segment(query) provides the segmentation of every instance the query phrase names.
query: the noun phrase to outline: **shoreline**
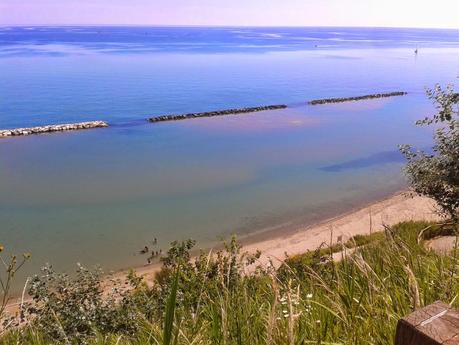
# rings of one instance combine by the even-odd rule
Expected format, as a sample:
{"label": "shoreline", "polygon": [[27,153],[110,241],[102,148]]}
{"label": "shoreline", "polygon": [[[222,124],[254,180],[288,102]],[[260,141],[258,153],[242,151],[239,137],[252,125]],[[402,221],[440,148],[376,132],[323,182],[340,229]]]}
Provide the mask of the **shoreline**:
{"label": "shoreline", "polygon": [[[367,203],[361,206],[314,223],[297,227],[291,231],[278,229],[264,231],[247,236],[240,239],[241,253],[254,253],[261,250],[261,256],[253,266],[247,269],[251,270],[257,266],[271,264],[277,269],[288,256],[292,256],[313,250],[324,244],[337,243],[340,237],[343,243],[352,236],[359,235],[365,235],[383,230],[383,225],[391,226],[404,221],[438,221],[442,218],[436,212],[436,203],[431,199],[415,195],[411,196],[409,191],[403,190],[382,199]],[[151,286],[156,274],[162,268],[162,263],[158,260],[153,263],[110,271],[104,274],[102,281],[102,289],[107,292],[114,287],[114,281],[125,281],[128,274],[132,269],[140,277],[144,278],[145,283]],[[21,302],[21,295],[14,294],[7,308],[10,312],[16,310]],[[221,244],[206,248],[203,250],[210,251],[221,249]],[[192,253],[192,258],[200,250],[198,249]]]}
{"label": "shoreline", "polygon": [[270,261],[276,268],[285,260],[286,255],[291,256],[304,253],[310,250],[314,250],[323,244],[330,245],[339,242],[345,242],[350,238],[356,235],[366,235],[384,230],[384,225],[391,226],[404,221],[437,221],[442,219],[436,211],[436,205],[434,201],[428,198],[415,195],[411,196],[408,191],[401,191],[388,197],[333,217],[309,226],[302,227],[295,232],[287,235],[274,237],[248,244],[243,247],[245,251],[250,252],[260,250],[262,254],[257,264],[266,264]]}
{"label": "shoreline", "polygon": [[[402,190],[382,199],[371,202],[312,224],[298,227],[290,231],[278,229],[263,231],[240,238],[240,242],[242,246],[241,253],[255,253],[257,249],[261,251],[261,256],[257,261],[257,265],[265,265],[271,262],[275,267],[279,267],[286,257],[285,253],[289,256],[300,254],[315,249],[324,243],[329,244],[331,240],[335,244],[340,236],[343,242],[355,235],[364,235],[384,230],[383,225],[391,226],[404,221],[437,221],[442,218],[435,212],[436,205],[434,201],[425,197],[415,195],[411,196],[407,190]],[[107,276],[111,279],[123,279],[131,269],[144,278],[147,283],[151,283],[155,275],[161,268],[161,262],[155,262],[149,265],[144,265],[116,271]],[[221,244],[203,249],[207,251],[220,249]]]}

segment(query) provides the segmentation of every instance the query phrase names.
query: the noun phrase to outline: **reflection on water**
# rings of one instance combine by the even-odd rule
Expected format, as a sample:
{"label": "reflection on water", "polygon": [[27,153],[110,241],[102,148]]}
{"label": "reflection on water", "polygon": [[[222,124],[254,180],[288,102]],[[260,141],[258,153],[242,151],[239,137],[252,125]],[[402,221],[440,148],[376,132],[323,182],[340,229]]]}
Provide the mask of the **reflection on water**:
{"label": "reflection on water", "polygon": [[1,167],[0,172],[0,214],[4,239],[16,250],[28,250],[34,253],[33,269],[48,260],[64,270],[80,260],[88,264],[99,263],[111,269],[144,263],[144,258],[134,253],[155,236],[165,249],[168,242],[177,239],[194,238],[206,245],[232,233],[246,234],[275,227],[290,228],[311,223],[371,200],[391,194],[403,186],[400,170],[401,162],[385,152],[392,150],[402,141],[425,146],[429,142],[425,130],[414,128],[413,122],[430,108],[422,97],[408,96],[386,100],[375,100],[370,108],[357,102],[353,105],[307,106],[243,115],[153,124],[149,123],[59,134],[5,139],[0,142]]}
{"label": "reflection on water", "polygon": [[[2,75],[0,82],[0,128],[28,126],[99,119],[103,119],[115,124],[135,121],[159,114],[198,112],[270,104],[301,104],[311,99],[357,95],[401,90],[423,95],[425,86],[454,81],[459,69],[459,30],[366,29],[270,28],[247,29],[245,34],[240,34],[238,29],[172,28],[59,28],[41,27],[30,30],[23,28],[0,28],[0,68]],[[419,55],[414,54],[415,46],[419,46]]]}
{"label": "reflection on water", "polygon": [[[98,263],[110,269],[142,264],[145,260],[137,252],[155,236],[165,250],[169,241],[191,237],[206,245],[232,233],[244,235],[269,229],[288,231],[395,192],[404,185],[397,145],[405,142],[421,147],[427,147],[432,133],[426,128],[415,128],[414,121],[432,111],[422,89],[437,82],[452,82],[459,69],[459,35],[454,30],[265,28],[190,29],[186,28],[0,28],[0,95],[0,128],[100,119],[109,120],[111,128],[0,140],[0,242],[16,252],[31,251],[34,259],[23,274],[36,272],[38,267],[48,261],[67,271],[77,260],[90,265]],[[152,124],[143,119],[159,114],[195,112],[288,102],[289,109],[251,114]],[[404,97],[312,107],[304,105],[310,99],[359,95],[397,90],[410,92]],[[418,44],[421,52],[415,57],[412,50]]]}
{"label": "reflection on water", "polygon": [[321,170],[328,172],[338,172],[346,170],[367,168],[372,166],[391,163],[402,163],[405,161],[403,155],[398,151],[388,151],[386,152],[382,152],[376,153],[367,157],[359,158],[355,159],[345,162],[322,167]]}

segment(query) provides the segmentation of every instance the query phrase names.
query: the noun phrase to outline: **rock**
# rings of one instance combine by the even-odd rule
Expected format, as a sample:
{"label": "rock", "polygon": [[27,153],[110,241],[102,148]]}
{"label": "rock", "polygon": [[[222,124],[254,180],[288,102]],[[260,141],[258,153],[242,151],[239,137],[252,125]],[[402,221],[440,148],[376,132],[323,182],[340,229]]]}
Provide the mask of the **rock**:
{"label": "rock", "polygon": [[250,107],[234,109],[230,109],[218,111],[205,112],[195,113],[181,114],[163,115],[149,118],[148,120],[153,123],[157,122],[172,121],[182,120],[194,118],[205,117],[212,117],[217,116],[232,115],[246,113],[250,113],[269,110],[285,109],[288,105],[267,105],[269,106]]}
{"label": "rock", "polygon": [[360,96],[355,97],[339,98],[335,98],[321,99],[313,100],[308,102],[309,105],[315,105],[324,104],[339,103],[353,101],[357,101],[369,99],[385,98],[387,97],[402,96],[407,94],[407,92],[391,92],[389,93],[382,93]]}
{"label": "rock", "polygon": [[49,133],[54,132],[72,130],[96,128],[108,127],[107,123],[103,121],[89,121],[91,122],[86,122],[71,124],[51,125],[34,127],[28,128],[24,128],[10,129],[0,130],[0,137],[23,136],[33,134]]}

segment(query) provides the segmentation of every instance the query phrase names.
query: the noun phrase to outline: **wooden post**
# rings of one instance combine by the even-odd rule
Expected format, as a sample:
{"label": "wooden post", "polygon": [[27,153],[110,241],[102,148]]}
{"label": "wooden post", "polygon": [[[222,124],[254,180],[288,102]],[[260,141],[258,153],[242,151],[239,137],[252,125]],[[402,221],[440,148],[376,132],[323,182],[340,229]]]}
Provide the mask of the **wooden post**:
{"label": "wooden post", "polygon": [[420,309],[405,317],[398,321],[395,339],[395,345],[459,345],[459,312],[443,302],[438,301],[426,307]]}

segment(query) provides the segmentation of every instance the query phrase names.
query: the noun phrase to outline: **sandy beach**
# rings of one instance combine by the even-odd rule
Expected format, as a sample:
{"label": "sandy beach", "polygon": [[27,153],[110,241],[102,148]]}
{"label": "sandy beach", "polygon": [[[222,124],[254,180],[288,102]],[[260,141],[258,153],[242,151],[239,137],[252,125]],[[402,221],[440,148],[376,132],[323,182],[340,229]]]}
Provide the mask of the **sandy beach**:
{"label": "sandy beach", "polygon": [[[336,243],[339,237],[344,241],[358,234],[364,235],[383,230],[385,225],[390,226],[405,221],[417,221],[421,220],[432,221],[441,220],[436,210],[436,203],[429,198],[413,195],[407,192],[400,192],[390,197],[349,212],[326,220],[320,223],[298,229],[285,235],[278,233],[268,238],[253,242],[243,243],[242,251],[252,253],[260,250],[262,254],[257,263],[263,265],[271,261],[274,266],[279,267],[287,255],[290,256],[318,248],[322,243],[330,244],[330,242]],[[155,274],[161,267],[160,262],[146,266],[139,267],[135,269],[138,275],[143,276],[147,282],[151,282]],[[126,276],[126,270],[114,274],[113,278],[120,279]]]}
{"label": "sandy beach", "polygon": [[[400,192],[390,197],[349,212],[326,220],[320,223],[298,229],[285,235],[281,233],[274,234],[268,238],[262,240],[262,236],[257,236],[257,241],[242,242],[243,246],[242,252],[255,253],[258,249],[262,253],[256,265],[265,265],[270,261],[275,267],[279,267],[287,255],[290,256],[318,248],[322,244],[337,243],[339,236],[343,242],[359,233],[363,235],[383,230],[385,225],[391,226],[400,222],[414,220],[438,221],[440,217],[436,211],[436,205],[434,201],[425,197],[413,196],[406,192]],[[157,262],[152,264],[134,268],[137,274],[143,277],[148,284],[152,284],[155,274],[161,269],[161,263]],[[124,270],[108,275],[104,285],[104,290],[109,291],[116,281],[125,281],[128,271]],[[12,300],[9,308],[10,312],[15,310],[22,299],[17,297]]]}
{"label": "sandy beach", "polygon": [[351,237],[359,234],[364,235],[384,230],[384,225],[389,226],[405,221],[417,221],[421,220],[436,221],[441,218],[436,211],[436,205],[434,201],[428,198],[417,196],[412,196],[407,192],[401,192],[388,198],[351,212],[341,215],[318,224],[300,229],[296,232],[285,237],[281,236],[245,246],[244,249],[249,252],[261,250],[260,264],[265,264],[270,260],[274,266],[279,266],[287,255],[291,256],[315,249],[324,244],[336,243],[340,238],[344,242]]}

